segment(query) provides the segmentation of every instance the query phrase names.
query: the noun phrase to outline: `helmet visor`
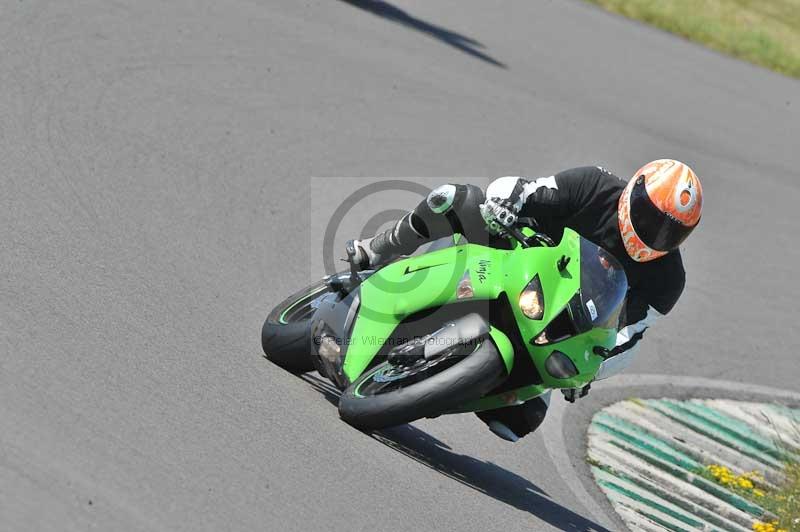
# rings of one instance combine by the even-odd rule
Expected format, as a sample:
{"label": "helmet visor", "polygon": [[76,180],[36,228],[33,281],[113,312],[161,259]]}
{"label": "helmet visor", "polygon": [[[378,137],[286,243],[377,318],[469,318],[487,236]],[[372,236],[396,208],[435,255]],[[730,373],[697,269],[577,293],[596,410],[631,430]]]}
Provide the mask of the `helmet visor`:
{"label": "helmet visor", "polygon": [[644,176],[639,176],[636,181],[631,191],[630,204],[631,222],[637,235],[648,247],[658,251],[671,251],[677,248],[693,230],[695,226],[687,226],[660,209],[652,202],[646,190]]}

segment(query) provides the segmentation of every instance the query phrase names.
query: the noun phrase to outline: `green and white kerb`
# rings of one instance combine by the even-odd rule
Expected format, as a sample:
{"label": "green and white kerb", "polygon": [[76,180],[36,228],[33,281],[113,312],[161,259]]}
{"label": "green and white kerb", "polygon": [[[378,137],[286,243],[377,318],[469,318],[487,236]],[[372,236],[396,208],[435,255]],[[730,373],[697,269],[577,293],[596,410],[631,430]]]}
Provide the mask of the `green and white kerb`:
{"label": "green and white kerb", "polygon": [[800,411],[770,404],[722,400],[624,400],[604,409],[594,416],[588,431],[588,458],[595,480],[621,518],[632,531],[689,531],[752,532],[754,524],[771,517],[759,503],[764,491],[782,480],[782,468],[786,461],[800,459]]}

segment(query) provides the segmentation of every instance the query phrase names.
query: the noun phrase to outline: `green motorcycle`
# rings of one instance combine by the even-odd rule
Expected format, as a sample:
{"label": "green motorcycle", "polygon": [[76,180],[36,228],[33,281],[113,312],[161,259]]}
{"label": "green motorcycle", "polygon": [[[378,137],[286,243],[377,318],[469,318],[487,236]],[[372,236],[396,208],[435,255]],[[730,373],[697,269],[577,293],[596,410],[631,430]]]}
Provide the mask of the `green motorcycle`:
{"label": "green motorcycle", "polygon": [[475,412],[521,404],[552,389],[580,389],[592,381],[604,359],[613,356],[619,316],[627,290],[627,280],[621,265],[611,254],[567,228],[559,244],[527,227],[508,229],[512,249],[498,249],[466,242],[457,234],[445,245],[437,241],[426,254],[401,259],[376,270],[342,272],[331,276],[287,298],[270,313],[262,329],[262,345],[267,359],[296,374],[316,369],[342,390],[338,410],[343,420],[360,429],[377,429],[450,413]]}

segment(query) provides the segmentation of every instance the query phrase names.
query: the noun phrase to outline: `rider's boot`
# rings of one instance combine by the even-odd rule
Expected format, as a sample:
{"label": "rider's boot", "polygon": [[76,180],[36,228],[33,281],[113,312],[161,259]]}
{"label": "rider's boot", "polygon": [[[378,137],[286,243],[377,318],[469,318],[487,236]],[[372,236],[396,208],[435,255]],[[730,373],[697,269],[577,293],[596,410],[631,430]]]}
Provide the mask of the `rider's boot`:
{"label": "rider's boot", "polygon": [[362,269],[373,269],[388,263],[400,256],[410,254],[418,247],[428,240],[413,224],[414,212],[409,212],[396,223],[394,227],[370,238],[348,241],[346,245],[348,260]]}
{"label": "rider's boot", "polygon": [[511,442],[515,442],[537,429],[544,420],[549,405],[550,395],[549,391],[542,395],[520,405],[505,407],[499,409],[477,412],[477,416],[488,425],[491,432],[503,439]]}
{"label": "rider's boot", "polygon": [[490,431],[502,439],[513,443],[518,441],[520,438],[513,430],[503,423],[497,420],[491,420],[488,424]]}

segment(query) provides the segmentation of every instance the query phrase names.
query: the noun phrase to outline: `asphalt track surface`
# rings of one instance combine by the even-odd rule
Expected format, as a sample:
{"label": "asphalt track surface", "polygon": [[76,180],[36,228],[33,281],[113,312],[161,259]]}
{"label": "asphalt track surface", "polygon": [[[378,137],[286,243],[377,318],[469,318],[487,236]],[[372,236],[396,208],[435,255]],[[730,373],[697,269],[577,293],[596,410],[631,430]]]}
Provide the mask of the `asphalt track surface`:
{"label": "asphalt track surface", "polygon": [[[652,332],[631,374],[687,375],[798,391],[797,267],[800,193],[800,83],[723,56],[577,1],[541,2],[173,1],[25,1],[0,5],[0,507],[0,530],[88,530],[584,530],[600,526],[545,449],[542,433],[514,445],[498,440],[469,414],[419,422],[373,438],[343,425],[323,389],[279,370],[261,357],[259,326],[272,304],[312,279],[311,191],[324,202],[317,176],[457,176],[546,175],[572,165],[599,164],[627,176],[645,161],[668,156],[688,161],[703,179],[707,202],[704,219],[685,249],[688,289],[671,316]],[[599,389],[578,406],[563,410],[564,425],[548,419],[541,432],[562,437],[585,493],[603,505],[581,462],[582,424],[593,410],[628,391]],[[336,237],[342,240],[362,227],[348,218]],[[635,388],[644,394],[678,393],[667,385]],[[388,199],[383,208],[410,208]]]}

